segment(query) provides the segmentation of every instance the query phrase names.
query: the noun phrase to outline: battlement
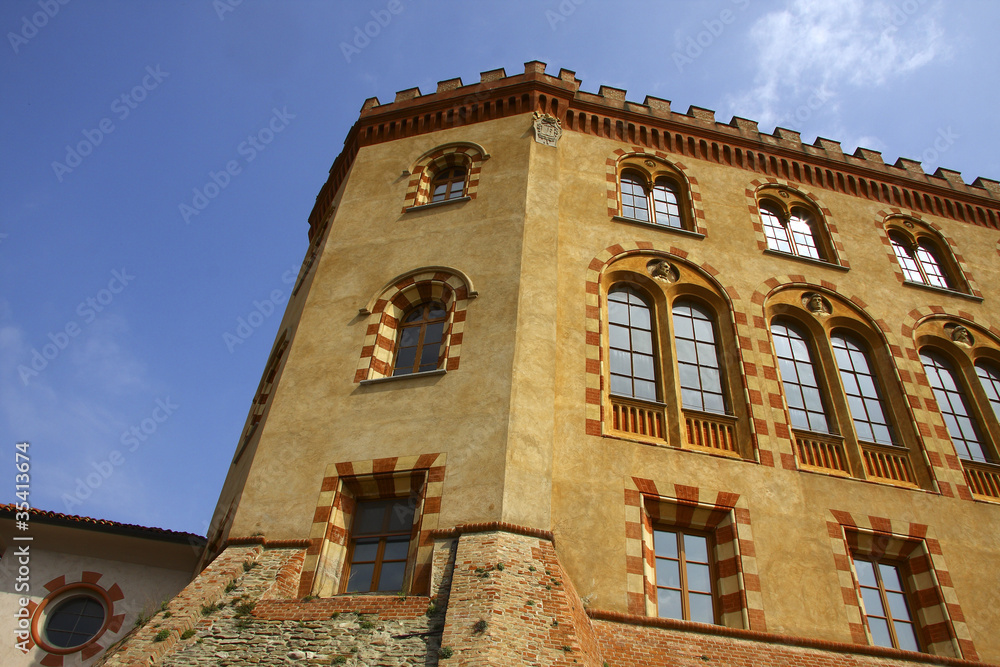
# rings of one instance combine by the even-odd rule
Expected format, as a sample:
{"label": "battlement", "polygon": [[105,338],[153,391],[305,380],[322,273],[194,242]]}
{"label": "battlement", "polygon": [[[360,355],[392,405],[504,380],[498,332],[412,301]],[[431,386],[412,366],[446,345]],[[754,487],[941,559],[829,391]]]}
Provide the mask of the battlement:
{"label": "battlement", "polygon": [[772,134],[761,132],[756,121],[734,116],[726,123],[716,120],[716,111],[691,105],[684,114],[671,109],[671,101],[647,95],[641,103],[627,100],[627,90],[601,85],[596,94],[584,91],[574,71],[562,68],[557,75],[546,74],[546,63],[532,61],[525,63],[523,73],[508,75],[503,68],[481,72],[479,82],[467,85],[458,77],[439,82],[434,93],[423,94],[417,87],[397,92],[392,102],[382,104],[377,97],[365,99],[358,121],[345,142],[345,150],[331,169],[331,179],[320,193],[310,223],[313,230],[328,207],[320,203],[331,199],[340,181],[356,150],[362,146],[528,112],[545,112],[559,119],[563,129],[610,138],[640,149],[647,148],[713,161],[884,202],[896,206],[1000,229],[1000,181],[979,177],[967,184],[958,171],[938,167],[932,174],[925,173],[919,160],[900,157],[892,164],[885,163],[880,152],[859,146],[852,154],[845,153],[838,141],[820,137],[806,144],[798,131],[776,126]]}

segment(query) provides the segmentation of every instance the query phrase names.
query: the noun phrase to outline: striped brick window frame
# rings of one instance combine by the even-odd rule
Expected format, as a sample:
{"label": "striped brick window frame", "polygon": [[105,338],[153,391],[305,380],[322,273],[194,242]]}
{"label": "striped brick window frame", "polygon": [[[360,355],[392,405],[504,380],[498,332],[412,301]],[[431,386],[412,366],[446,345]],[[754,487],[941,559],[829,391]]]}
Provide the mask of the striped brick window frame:
{"label": "striped brick window frame", "polygon": [[[944,232],[940,225],[924,219],[920,214],[911,210],[893,207],[887,210],[880,210],[876,215],[874,226],[878,231],[897,280],[902,284],[906,280],[893,249],[887,232],[894,227],[900,230],[909,229],[921,229],[925,236],[931,236],[942,253],[946,253],[950,256],[940,258],[945,266],[941,267],[952,280],[959,282],[953,291],[963,294],[969,294],[979,299],[984,298],[963,255],[959,252],[953,239]],[[903,234],[908,237],[915,236],[912,232],[907,231]]]}
{"label": "striped brick window frame", "polygon": [[414,509],[414,520],[403,588],[408,594],[429,595],[433,544],[431,532],[437,529],[445,471],[445,453],[422,455],[336,463],[327,466],[317,502],[299,588],[300,597],[309,594],[326,597],[338,594],[345,567],[351,522],[357,501],[393,498],[410,498]]}
{"label": "striped brick window frame", "polygon": [[[102,586],[103,573],[83,570],[78,576],[61,575],[43,584],[47,594],[39,603],[30,600],[28,607],[31,614],[31,630],[27,645],[29,650],[37,645],[40,651],[46,653],[39,663],[48,667],[61,667],[67,655],[79,653],[81,660],[86,661],[103,652],[111,642],[100,643],[101,638],[106,634],[114,635],[121,630],[126,615],[119,605],[116,614],[116,603],[121,603],[125,596],[118,584],[106,580]],[[105,609],[105,620],[103,626],[91,640],[81,646],[63,649],[48,645],[44,638],[44,627],[46,620],[46,612],[63,601],[79,594],[100,600]]]}
{"label": "striped brick window frame", "polygon": [[461,272],[447,267],[423,267],[397,277],[384,287],[360,313],[368,315],[364,342],[354,381],[387,377],[391,372],[400,320],[410,308],[428,301],[438,301],[444,306],[447,314],[438,363],[438,369],[455,370],[459,367],[468,301],[478,295],[467,276]]}
{"label": "striped brick window frame", "polygon": [[471,142],[456,142],[439,146],[423,154],[410,169],[410,177],[402,210],[404,213],[412,207],[427,204],[430,200],[430,183],[434,175],[442,169],[457,166],[464,166],[468,171],[464,195],[473,200],[477,197],[482,165],[490,156],[481,145]]}
{"label": "striped brick window frame", "polygon": [[705,225],[705,214],[702,204],[702,197],[698,179],[690,174],[687,166],[680,162],[675,161],[664,151],[651,151],[639,146],[631,146],[628,150],[617,149],[606,158],[607,200],[608,215],[613,217],[621,215],[619,184],[622,161],[629,158],[647,158],[666,163],[681,180],[680,186],[687,191],[681,194],[689,206],[685,214],[693,223],[692,231],[707,236],[707,229]]}
{"label": "striped brick window frame", "polygon": [[764,251],[769,247],[759,209],[759,196],[761,191],[769,188],[786,189],[806,200],[811,201],[819,215],[816,221],[817,233],[826,235],[833,255],[829,260],[816,260],[849,269],[851,263],[843,257],[844,246],[831,210],[813,193],[805,189],[799,184],[792,184],[784,179],[770,178],[754,179],[745,190],[745,196],[753,227],[758,250]]}
{"label": "striped brick window frame", "polygon": [[630,614],[656,616],[655,555],[653,544],[653,527],[659,525],[710,532],[712,536],[716,575],[716,604],[720,606],[722,626],[762,631],[766,630],[762,598],[749,512],[746,500],[737,494],[677,484],[657,483],[653,480],[631,477],[626,480],[625,494],[626,516],[625,530],[628,609]]}
{"label": "striped brick window frame", "polygon": [[940,545],[927,525],[831,510],[833,518],[827,524],[843,599],[853,642],[857,644],[872,644],[870,633],[863,619],[860,585],[854,568],[852,556],[856,555],[875,560],[883,559],[901,564],[900,571],[909,594],[908,599],[922,650],[932,654],[974,661],[979,659],[954,588]]}

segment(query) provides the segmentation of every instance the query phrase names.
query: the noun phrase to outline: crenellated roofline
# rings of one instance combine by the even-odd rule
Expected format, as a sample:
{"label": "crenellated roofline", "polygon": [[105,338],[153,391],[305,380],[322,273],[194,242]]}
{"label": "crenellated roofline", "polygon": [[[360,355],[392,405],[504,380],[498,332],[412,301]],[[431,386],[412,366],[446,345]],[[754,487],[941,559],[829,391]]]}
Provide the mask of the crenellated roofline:
{"label": "crenellated roofline", "polygon": [[839,142],[819,137],[811,144],[803,143],[799,132],[778,126],[772,134],[760,132],[757,122],[735,116],[727,123],[716,121],[714,111],[691,105],[685,114],[672,111],[670,101],[646,95],[642,104],[626,100],[626,90],[601,85],[597,94],[580,91],[581,82],[572,70],[560,69],[558,76],[545,74],[546,63],[530,61],[522,74],[508,76],[503,68],[482,72],[478,83],[465,85],[459,77],[439,82],[436,92],[424,95],[417,87],[397,92],[393,102],[383,104],[375,97],[364,100],[359,119],[352,127],[309,216],[311,238],[329,213],[336,194],[360,147],[534,111],[546,112],[560,119],[564,131],[574,131],[617,140],[637,150],[658,150],[742,168],[773,178],[781,178],[976,225],[1000,229],[1000,181],[979,177],[967,185],[959,172],[939,167],[932,175],[924,172],[919,161],[900,157],[892,165],[884,163],[880,152],[858,146],[852,155],[844,153]]}

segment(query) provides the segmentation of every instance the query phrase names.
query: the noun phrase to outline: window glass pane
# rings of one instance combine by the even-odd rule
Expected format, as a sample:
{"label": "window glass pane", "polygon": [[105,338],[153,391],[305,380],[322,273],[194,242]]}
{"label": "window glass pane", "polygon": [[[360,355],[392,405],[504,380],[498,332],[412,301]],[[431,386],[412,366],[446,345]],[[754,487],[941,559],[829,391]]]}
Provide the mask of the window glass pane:
{"label": "window glass pane", "polygon": [[421,370],[424,370],[424,366],[430,366],[432,370],[437,364],[439,352],[439,346],[435,344],[436,345],[424,345],[422,349],[421,360]]}
{"label": "window glass pane", "polygon": [[704,394],[704,410],[712,412],[725,413],[726,411],[726,407],[724,399],[721,394]]}
{"label": "window glass pane", "polygon": [[659,179],[654,186],[653,193],[655,216],[655,223],[676,228],[682,227],[677,195],[677,188],[673,183],[665,179]]}
{"label": "window glass pane", "polygon": [[610,387],[611,393],[626,396],[633,396],[631,378],[612,375],[610,379]]}
{"label": "window glass pane", "polygon": [[784,322],[774,322],[771,327],[772,337],[778,357],[782,383],[788,405],[793,426],[818,432],[830,432],[825,413],[825,408],[813,369],[811,358],[804,336],[799,330]]}
{"label": "window glass pane", "polygon": [[687,562],[687,568],[688,586],[690,591],[711,593],[711,583],[709,566]]}
{"label": "window glass pane", "polygon": [[613,323],[627,325],[629,321],[628,305],[613,299],[612,295],[609,295],[608,307],[609,309],[609,321]]}
{"label": "window glass pane", "polygon": [[902,593],[894,592],[887,592],[886,597],[890,612],[894,620],[899,621],[909,621],[910,617],[906,602],[905,597]]}
{"label": "window glass pane", "polygon": [[837,333],[830,338],[835,351],[840,375],[857,435],[861,440],[892,444],[892,430],[889,425],[876,381],[863,344],[851,336]]}
{"label": "window glass pane", "polygon": [[655,383],[641,380],[635,380],[634,383],[635,397],[645,400],[656,401],[656,394]]}
{"label": "window glass pane", "polygon": [[400,341],[400,346],[405,347],[411,347],[417,344],[419,337],[420,327],[405,327],[401,330]]}
{"label": "window glass pane", "polygon": [[630,349],[630,340],[629,331],[627,327],[611,324],[609,326],[610,343],[611,347],[622,349]]}
{"label": "window glass pane", "polygon": [[367,592],[371,590],[372,580],[374,572],[374,563],[355,564],[351,566],[346,592]]}
{"label": "window glass pane", "polygon": [[894,626],[899,644],[898,649],[919,652],[919,645],[916,638],[913,625],[909,623],[895,623]]}
{"label": "window glass pane", "polygon": [[388,530],[394,532],[404,530],[409,530],[413,525],[414,508],[409,499],[398,499],[393,501],[389,513],[389,519]]}
{"label": "window glass pane", "polygon": [[792,249],[786,229],[782,223],[776,211],[763,204],[760,208],[760,214],[763,225],[768,247],[771,249],[791,253]]}
{"label": "window glass pane", "polygon": [[405,562],[393,562],[391,563],[383,563],[379,578],[378,591],[398,591],[402,589],[403,580],[405,569]]}
{"label": "window glass pane", "polygon": [[881,563],[878,566],[883,585],[887,590],[902,591],[901,581],[898,574],[898,567],[889,564]]}
{"label": "window glass pane", "polygon": [[877,586],[877,582],[872,563],[868,561],[854,559],[854,564],[859,581],[862,586]]}
{"label": "window glass pane", "polygon": [[631,320],[631,327],[649,330],[650,328],[650,318],[649,309],[643,304],[637,305],[629,305],[629,313]]}
{"label": "window glass pane", "polygon": [[652,354],[652,338],[650,332],[636,329],[632,329],[632,339],[633,349],[638,352],[649,354]]}
{"label": "window glass pane", "polygon": [[682,612],[680,591],[663,588],[657,588],[658,606],[658,613],[659,617],[676,619],[681,620],[683,616]]}
{"label": "window glass pane", "polygon": [[612,373],[626,375],[630,374],[631,370],[630,360],[631,356],[627,351],[611,348],[609,357],[610,359],[610,369]]}
{"label": "window glass pane", "polygon": [[981,361],[976,363],[976,371],[985,392],[992,406],[995,415],[1000,421],[1000,373],[994,365],[988,362]]}
{"label": "window glass pane", "polygon": [[678,557],[677,542],[677,536],[674,532],[658,530],[654,532],[654,549],[657,556],[676,558]]}
{"label": "window glass pane", "polygon": [[679,338],[675,338],[675,347],[678,361],[692,363],[697,363],[696,344],[692,341]]}
{"label": "window glass pane", "polygon": [[637,174],[624,173],[621,178],[622,206],[622,216],[644,221],[649,221],[648,196],[642,177]]}
{"label": "window glass pane", "polygon": [[870,615],[881,616],[885,615],[880,596],[878,589],[862,587],[861,591],[866,613]]}
{"label": "window glass pane", "polygon": [[911,251],[909,245],[901,235],[890,233],[889,236],[892,247],[898,262],[904,274],[905,279],[912,282],[924,283],[925,280]]}
{"label": "window glass pane", "polygon": [[438,343],[441,341],[444,327],[444,322],[439,322],[435,323],[431,323],[426,326],[424,336],[424,345]]}
{"label": "window glass pane", "polygon": [[678,368],[678,375],[679,373],[681,387],[697,389],[699,388],[699,377],[698,368],[695,366],[687,364],[680,364]]}
{"label": "window glass pane", "polygon": [[917,259],[926,277],[926,283],[947,289],[951,287],[944,273],[936,250],[925,240],[921,240],[917,248],[916,253]]}
{"label": "window glass pane", "polygon": [[656,558],[656,585],[662,587],[680,588],[681,584],[680,579],[679,566],[679,562],[675,560],[670,560],[663,558]]}
{"label": "window glass pane", "polygon": [[684,539],[685,557],[688,562],[696,561],[694,562],[708,563],[708,546],[707,537],[696,535],[685,534]]}
{"label": "window glass pane", "polygon": [[986,461],[977,426],[971,418],[964,392],[959,389],[950,364],[944,357],[929,351],[921,351],[920,357],[937,402],[958,455],[963,458],[982,461]]}
{"label": "window glass pane", "polygon": [[416,356],[416,347],[402,348],[398,352],[394,370],[394,375],[408,374],[413,372],[413,367]]}
{"label": "window glass pane", "polygon": [[889,631],[887,622],[881,618],[869,617],[868,619],[874,645],[893,648],[891,637]]}
{"label": "window glass pane", "polygon": [[353,535],[380,532],[382,528],[385,509],[385,503],[381,500],[358,503],[354,522]]}
{"label": "window glass pane", "polygon": [[711,595],[697,594],[692,593],[689,598],[691,614],[690,620],[692,621],[710,624],[714,623],[713,603]]}
{"label": "window glass pane", "polygon": [[352,562],[368,562],[376,560],[379,539],[375,538],[356,540],[352,558]]}
{"label": "window glass pane", "polygon": [[654,364],[653,357],[645,355],[633,354],[633,370],[635,377],[652,381],[655,379],[654,372]]}
{"label": "window glass pane", "polygon": [[815,238],[814,222],[810,216],[804,211],[800,209],[795,209],[792,213],[788,226],[790,232],[794,243],[794,249],[797,254],[816,259],[821,258]]}

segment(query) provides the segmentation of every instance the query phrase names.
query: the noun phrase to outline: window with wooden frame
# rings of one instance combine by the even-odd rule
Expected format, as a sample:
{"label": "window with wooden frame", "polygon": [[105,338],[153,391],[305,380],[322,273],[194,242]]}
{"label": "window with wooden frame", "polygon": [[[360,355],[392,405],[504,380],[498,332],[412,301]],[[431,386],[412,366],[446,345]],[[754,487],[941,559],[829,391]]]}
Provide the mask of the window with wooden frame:
{"label": "window with wooden frame", "polygon": [[793,435],[796,457],[800,468],[837,475],[850,476],[902,486],[928,488],[931,482],[909,413],[909,404],[899,382],[887,345],[876,326],[852,304],[830,293],[792,288],[773,293],[765,307],[770,319],[771,338]]}
{"label": "window with wooden frame", "polygon": [[399,325],[392,375],[397,376],[438,369],[440,362],[440,348],[446,323],[447,311],[443,305],[437,302],[431,301],[416,306],[404,315]]}
{"label": "window with wooden frame", "polygon": [[1000,502],[1000,342],[991,332],[970,322],[941,315],[926,319],[914,329],[914,339],[924,371],[953,446],[960,460],[971,491],[976,499]]}
{"label": "window with wooden frame", "polygon": [[837,264],[836,254],[823,224],[819,209],[804,196],[784,188],[766,188],[758,194],[758,210],[767,244],[767,249],[771,251],[824,262]]}
{"label": "window with wooden frame", "polygon": [[685,181],[678,171],[663,161],[643,156],[632,156],[623,160],[619,165],[620,218],[629,221],[643,222],[669,229],[694,231]]}
{"label": "window with wooden frame", "polygon": [[[683,262],[646,255],[634,255],[614,262],[601,278],[605,289],[605,378],[608,433],[655,443],[669,443],[736,457],[750,456],[748,419],[740,373],[732,370],[741,367],[734,327],[728,317],[732,308],[712,280]],[[666,414],[683,415],[683,421],[667,420]]]}
{"label": "window with wooden frame", "polygon": [[934,287],[947,290],[968,293],[969,289],[961,269],[947,244],[937,231],[922,222],[906,218],[893,217],[886,220],[886,231],[893,251],[906,283]]}
{"label": "window with wooden frame", "polygon": [[430,183],[430,204],[459,198],[464,196],[467,183],[468,171],[466,167],[461,165],[441,168],[434,173]]}
{"label": "window with wooden frame", "polygon": [[357,501],[351,528],[351,536],[348,548],[347,569],[343,587],[343,593],[386,592],[397,592],[403,589],[404,578],[407,562],[414,517],[414,505],[409,498],[394,498]]}
{"label": "window with wooden frame", "polygon": [[918,652],[920,648],[907,594],[900,571],[900,565],[860,557],[853,554],[853,562],[860,589],[865,621],[875,645],[903,650]]}
{"label": "window with wooden frame", "polygon": [[677,529],[667,526],[654,528],[653,532],[655,567],[655,578],[657,613],[659,617],[713,624],[718,622],[717,607],[714,590],[715,568],[711,554],[714,550],[710,534]]}

